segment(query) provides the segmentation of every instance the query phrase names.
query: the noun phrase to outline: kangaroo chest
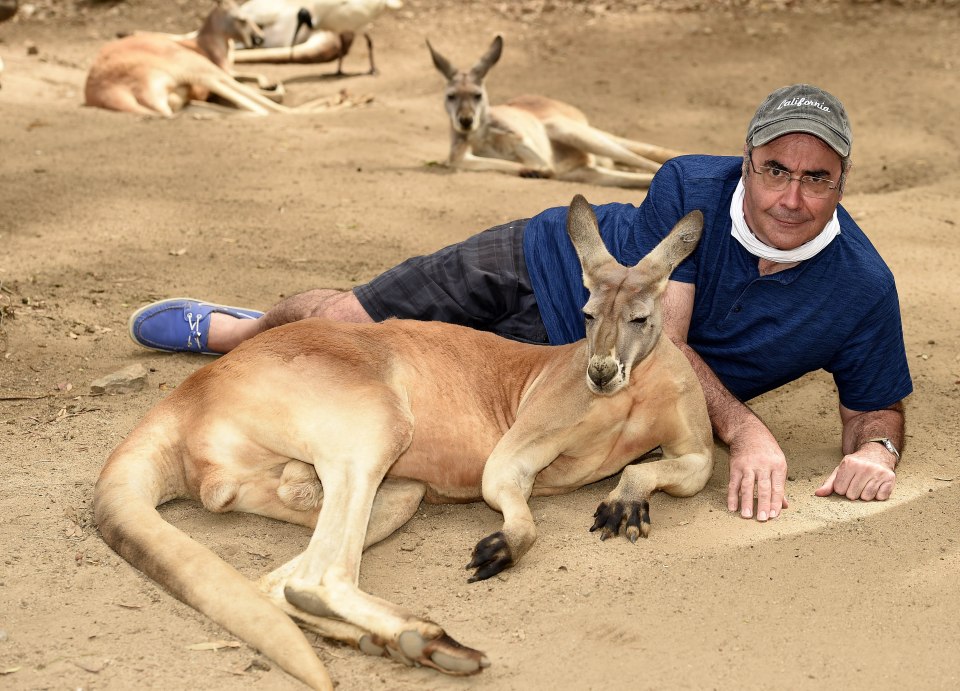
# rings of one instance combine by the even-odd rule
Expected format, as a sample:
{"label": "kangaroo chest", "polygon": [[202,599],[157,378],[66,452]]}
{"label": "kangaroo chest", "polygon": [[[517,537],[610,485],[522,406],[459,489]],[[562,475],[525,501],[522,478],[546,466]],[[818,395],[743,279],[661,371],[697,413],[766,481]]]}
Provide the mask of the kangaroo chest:
{"label": "kangaroo chest", "polygon": [[629,463],[661,444],[670,428],[660,409],[655,406],[637,406],[631,396],[614,411],[610,411],[608,406],[587,417],[579,426],[583,432],[572,436],[566,450],[537,475],[533,491],[535,495],[554,494],[572,490],[618,473]]}

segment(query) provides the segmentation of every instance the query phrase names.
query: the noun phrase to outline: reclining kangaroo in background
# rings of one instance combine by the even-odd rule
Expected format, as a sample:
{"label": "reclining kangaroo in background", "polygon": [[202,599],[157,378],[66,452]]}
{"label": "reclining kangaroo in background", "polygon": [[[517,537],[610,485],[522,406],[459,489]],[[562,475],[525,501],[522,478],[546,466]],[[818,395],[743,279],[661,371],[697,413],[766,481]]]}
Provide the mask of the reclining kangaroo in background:
{"label": "reclining kangaroo in background", "polygon": [[[507,172],[525,177],[542,177],[608,186],[646,188],[663,162],[680,154],[676,151],[623,138],[590,126],[586,115],[574,106],[539,95],[521,95],[502,105],[490,106],[483,78],[501,56],[503,41],[498,35],[481,59],[467,72],[458,70],[427,42],[435,67],[446,77],[445,106],[450,118],[452,137],[448,163],[458,169]],[[614,169],[614,164],[649,172],[634,172]]]}
{"label": "reclining kangaroo in background", "polygon": [[[332,689],[323,665],[287,613],[310,630],[353,645],[363,651],[457,675],[474,674],[490,663],[481,652],[459,645],[436,624],[358,588],[362,549],[389,536],[413,516],[421,502],[484,501],[503,514],[503,528],[479,541],[472,553],[470,581],[485,579],[516,563],[536,540],[535,524],[527,503],[530,496],[561,494],[623,471],[620,482],[599,507],[594,525],[606,539],[623,529],[631,541],[650,532],[648,497],[657,490],[688,497],[702,490],[712,471],[713,438],[702,389],[688,361],[662,332],[660,296],[674,267],[694,249],[702,231],[702,214],[693,211],[636,267],[622,267],[605,249],[591,206],[579,194],[571,204],[567,229],[581,261],[589,299],[585,305],[586,339],[566,346],[535,346],[450,324],[401,320],[361,325],[308,319],[269,330],[194,373],[153,409],[109,457],[93,492],[95,517],[104,541],[133,565],[314,688]],[[197,498],[211,512],[245,511],[316,528],[304,553],[262,579],[259,589],[218,557],[163,520],[154,507],[177,497]],[[663,460],[627,465],[659,445]]]}
{"label": "reclining kangaroo in background", "polygon": [[290,111],[256,90],[246,86],[230,75],[234,40],[249,47],[261,42],[261,30],[241,12],[232,0],[216,0],[215,6],[194,38],[177,37],[169,34],[138,32],[107,44],[100,50],[88,74],[85,87],[85,101],[87,105],[125,112],[171,117],[191,101],[205,101],[212,93],[242,110],[261,115]]}

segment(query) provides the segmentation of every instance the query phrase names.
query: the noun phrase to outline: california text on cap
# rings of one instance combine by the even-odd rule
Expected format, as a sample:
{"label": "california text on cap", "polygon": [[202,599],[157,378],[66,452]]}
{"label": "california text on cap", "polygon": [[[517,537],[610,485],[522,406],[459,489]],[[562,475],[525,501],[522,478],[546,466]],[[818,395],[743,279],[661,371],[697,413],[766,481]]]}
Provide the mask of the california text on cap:
{"label": "california text on cap", "polygon": [[825,142],[843,158],[849,157],[852,143],[852,135],[849,122],[842,103],[828,92],[809,84],[796,84],[778,89],[769,95],[757,110],[748,127],[747,141],[754,146],[761,146],[782,135],[798,132],[812,134]]}

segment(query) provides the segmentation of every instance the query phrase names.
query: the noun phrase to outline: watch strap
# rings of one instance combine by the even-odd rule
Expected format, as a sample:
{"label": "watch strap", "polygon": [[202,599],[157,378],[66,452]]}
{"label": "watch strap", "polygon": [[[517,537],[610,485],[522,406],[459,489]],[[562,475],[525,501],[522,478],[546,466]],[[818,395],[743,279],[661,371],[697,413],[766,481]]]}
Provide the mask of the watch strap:
{"label": "watch strap", "polygon": [[874,442],[883,445],[895,458],[895,466],[899,463],[901,456],[899,451],[890,439],[885,437],[880,437],[878,438],[872,438],[865,441],[868,442]]}

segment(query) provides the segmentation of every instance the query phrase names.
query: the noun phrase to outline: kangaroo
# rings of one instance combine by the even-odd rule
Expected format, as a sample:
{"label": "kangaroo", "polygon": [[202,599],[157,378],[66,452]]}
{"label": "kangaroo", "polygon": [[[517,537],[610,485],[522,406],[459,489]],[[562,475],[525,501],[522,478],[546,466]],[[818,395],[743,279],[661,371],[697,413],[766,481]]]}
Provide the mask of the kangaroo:
{"label": "kangaroo", "polygon": [[[702,490],[712,472],[713,436],[703,393],[692,367],[662,330],[661,294],[674,267],[694,249],[702,231],[703,215],[692,211],[636,267],[621,266],[604,247],[592,207],[578,194],[569,206],[568,233],[580,259],[589,298],[584,307],[586,339],[566,346],[532,346],[456,325],[408,320],[356,325],[309,318],[265,332],[191,375],[141,422],[108,458],[94,489],[94,515],[103,539],[120,555],[174,594],[274,660],[283,669],[316,689],[332,689],[326,670],[290,617],[309,630],[350,644],[364,652],[459,675],[475,674],[491,663],[483,653],[457,643],[437,624],[358,588],[362,549],[392,534],[413,516],[421,502],[485,501],[504,516],[501,529],[478,541],[469,564],[471,582],[488,578],[519,561],[537,538],[528,498],[568,492],[624,470],[620,482],[599,506],[593,526],[605,538],[623,533],[633,541],[650,533],[649,497],[657,490],[688,497]],[[213,512],[245,511],[315,528],[305,552],[261,579],[258,587],[162,518],[154,507],[177,497],[191,497]],[[663,459],[627,465],[658,445]]]}
{"label": "kangaroo", "polygon": [[230,75],[234,40],[248,47],[259,44],[262,36],[259,28],[243,14],[232,0],[216,0],[216,4],[195,37],[187,38],[158,33],[138,32],[106,44],[99,52],[88,74],[85,87],[85,101],[87,105],[124,112],[171,117],[192,101],[204,102],[212,94],[247,112],[259,115],[292,110],[278,104],[257,90],[246,86]]}
{"label": "kangaroo", "polygon": [[[647,188],[660,165],[680,152],[620,137],[590,126],[585,114],[572,105],[538,95],[521,95],[499,106],[490,106],[484,81],[486,74],[500,60],[503,44],[502,36],[496,36],[488,50],[468,72],[458,70],[427,41],[427,45],[436,69],[446,78],[445,105],[451,124],[451,143],[448,164],[459,169],[479,171],[501,171],[525,177],[550,178],[607,186]],[[613,165],[618,165],[635,170],[616,170]]]}

